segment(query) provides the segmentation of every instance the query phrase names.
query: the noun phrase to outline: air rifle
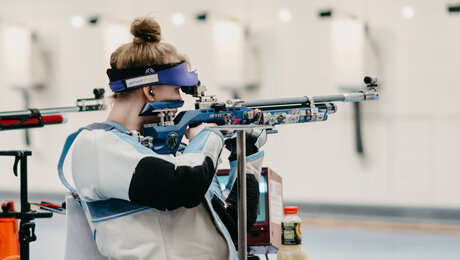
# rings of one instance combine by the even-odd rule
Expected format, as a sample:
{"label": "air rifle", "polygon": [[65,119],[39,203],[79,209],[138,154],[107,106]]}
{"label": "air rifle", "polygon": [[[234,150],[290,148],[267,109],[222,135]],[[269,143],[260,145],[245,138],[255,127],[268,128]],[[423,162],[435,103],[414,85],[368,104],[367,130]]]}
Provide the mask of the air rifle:
{"label": "air rifle", "polygon": [[0,112],[0,131],[5,130],[24,129],[38,127],[43,127],[44,125],[65,123],[65,117],[61,114],[72,112],[79,112],[100,110],[103,109],[104,101],[104,89],[94,89],[93,91],[95,98],[89,98],[77,99],[76,106],[38,109],[31,108],[27,110]]}
{"label": "air rifle", "polygon": [[259,109],[263,114],[263,124],[273,126],[283,124],[292,124],[323,121],[327,121],[328,115],[337,112],[337,105],[331,102],[356,102],[378,100],[379,96],[377,77],[364,77],[364,82],[368,87],[358,91],[336,95],[322,96],[307,96],[291,98],[284,98],[257,100],[229,100],[225,102],[220,102],[213,96],[206,95],[206,87],[200,85],[181,89],[186,93],[196,97],[195,110],[182,111],[174,119],[174,112],[183,105],[184,101],[158,102],[146,103],[139,115],[144,116],[155,115],[160,118],[158,123],[144,125],[144,136],[150,139],[150,148],[161,154],[172,154],[176,152],[187,128],[196,126],[202,123],[214,123],[218,125],[244,125],[253,123],[254,110]]}

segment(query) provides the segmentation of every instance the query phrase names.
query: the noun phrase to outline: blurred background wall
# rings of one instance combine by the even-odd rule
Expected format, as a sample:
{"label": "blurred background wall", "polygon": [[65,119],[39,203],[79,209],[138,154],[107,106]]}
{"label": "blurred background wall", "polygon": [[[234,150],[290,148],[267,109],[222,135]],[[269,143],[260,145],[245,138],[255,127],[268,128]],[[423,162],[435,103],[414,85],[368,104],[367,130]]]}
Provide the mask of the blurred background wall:
{"label": "blurred background wall", "polygon": [[[118,45],[132,40],[129,31],[130,22],[137,16],[153,16],[161,23],[163,40],[175,45],[180,52],[187,54],[209,92],[224,100],[237,96],[246,99],[336,94],[350,87],[362,87],[363,75],[377,75],[382,88],[380,101],[361,104],[364,154],[356,153],[352,104],[339,103],[339,109],[327,122],[279,127],[279,134],[270,136],[266,147],[265,164],[283,176],[285,200],[303,203],[323,203],[441,208],[459,208],[460,167],[458,162],[460,139],[460,118],[458,77],[460,65],[460,13],[449,13],[447,7],[456,2],[441,0],[351,0],[271,1],[253,0],[217,1],[106,1],[61,1],[53,0],[31,1],[0,1],[0,112],[25,108],[24,92],[30,96],[29,107],[41,108],[74,105],[77,98],[91,97],[93,88],[104,87],[109,95],[108,81],[105,72],[109,65],[109,57]],[[57,177],[56,164],[66,136],[83,125],[104,120],[107,112],[69,113],[67,124],[30,130],[31,146],[26,146],[24,130],[0,131],[1,150],[28,149],[33,151],[29,166],[30,192],[65,193]],[[0,158],[0,191],[15,192],[19,190],[19,180],[12,175],[13,158]],[[186,97],[188,108],[192,108],[193,98]]]}

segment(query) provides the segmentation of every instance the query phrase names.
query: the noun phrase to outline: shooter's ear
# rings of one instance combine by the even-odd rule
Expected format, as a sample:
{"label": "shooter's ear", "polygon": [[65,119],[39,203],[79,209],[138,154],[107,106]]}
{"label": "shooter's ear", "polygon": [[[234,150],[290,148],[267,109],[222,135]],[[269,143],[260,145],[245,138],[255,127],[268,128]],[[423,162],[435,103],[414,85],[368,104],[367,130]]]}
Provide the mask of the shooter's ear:
{"label": "shooter's ear", "polygon": [[145,97],[148,102],[153,102],[154,100],[154,96],[153,87],[151,86],[145,86],[147,87],[142,87],[142,90]]}

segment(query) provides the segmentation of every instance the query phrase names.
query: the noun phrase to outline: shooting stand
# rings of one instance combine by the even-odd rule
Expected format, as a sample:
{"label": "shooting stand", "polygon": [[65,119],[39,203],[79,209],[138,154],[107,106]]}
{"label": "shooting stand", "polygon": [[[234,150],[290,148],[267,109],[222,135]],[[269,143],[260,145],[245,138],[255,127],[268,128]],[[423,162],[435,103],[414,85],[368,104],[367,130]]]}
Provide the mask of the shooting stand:
{"label": "shooting stand", "polygon": [[221,126],[211,127],[213,129],[227,131],[237,131],[237,175],[238,181],[237,185],[238,197],[238,260],[247,260],[247,253],[248,249],[247,244],[247,206],[246,183],[246,145],[245,134],[246,130],[261,129],[273,129],[275,126],[267,125],[225,125]]}
{"label": "shooting stand", "polygon": [[30,205],[28,201],[27,164],[27,157],[32,155],[31,151],[23,150],[14,150],[10,151],[0,151],[0,156],[14,156],[15,160],[13,168],[14,175],[17,176],[18,163],[20,163],[20,198],[21,212],[0,212],[0,218],[15,218],[20,220],[19,234],[20,250],[20,260],[29,260],[29,243],[35,241],[37,238],[35,234],[35,223],[32,221],[36,218],[51,218],[53,214],[52,212],[43,212],[31,211]]}

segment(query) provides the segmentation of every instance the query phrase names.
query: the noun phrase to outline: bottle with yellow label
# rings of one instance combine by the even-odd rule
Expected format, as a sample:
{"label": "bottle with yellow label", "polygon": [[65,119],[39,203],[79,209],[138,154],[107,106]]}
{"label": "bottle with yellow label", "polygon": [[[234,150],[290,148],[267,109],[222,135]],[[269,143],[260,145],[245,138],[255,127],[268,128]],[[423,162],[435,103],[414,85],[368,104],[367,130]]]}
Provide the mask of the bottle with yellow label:
{"label": "bottle with yellow label", "polygon": [[277,260],[308,260],[307,254],[305,250],[301,244],[301,236],[302,238],[301,230],[301,218],[297,215],[298,209],[296,206],[284,207],[284,217],[281,224],[282,228],[281,237],[282,235],[282,244],[278,252],[277,256]]}

